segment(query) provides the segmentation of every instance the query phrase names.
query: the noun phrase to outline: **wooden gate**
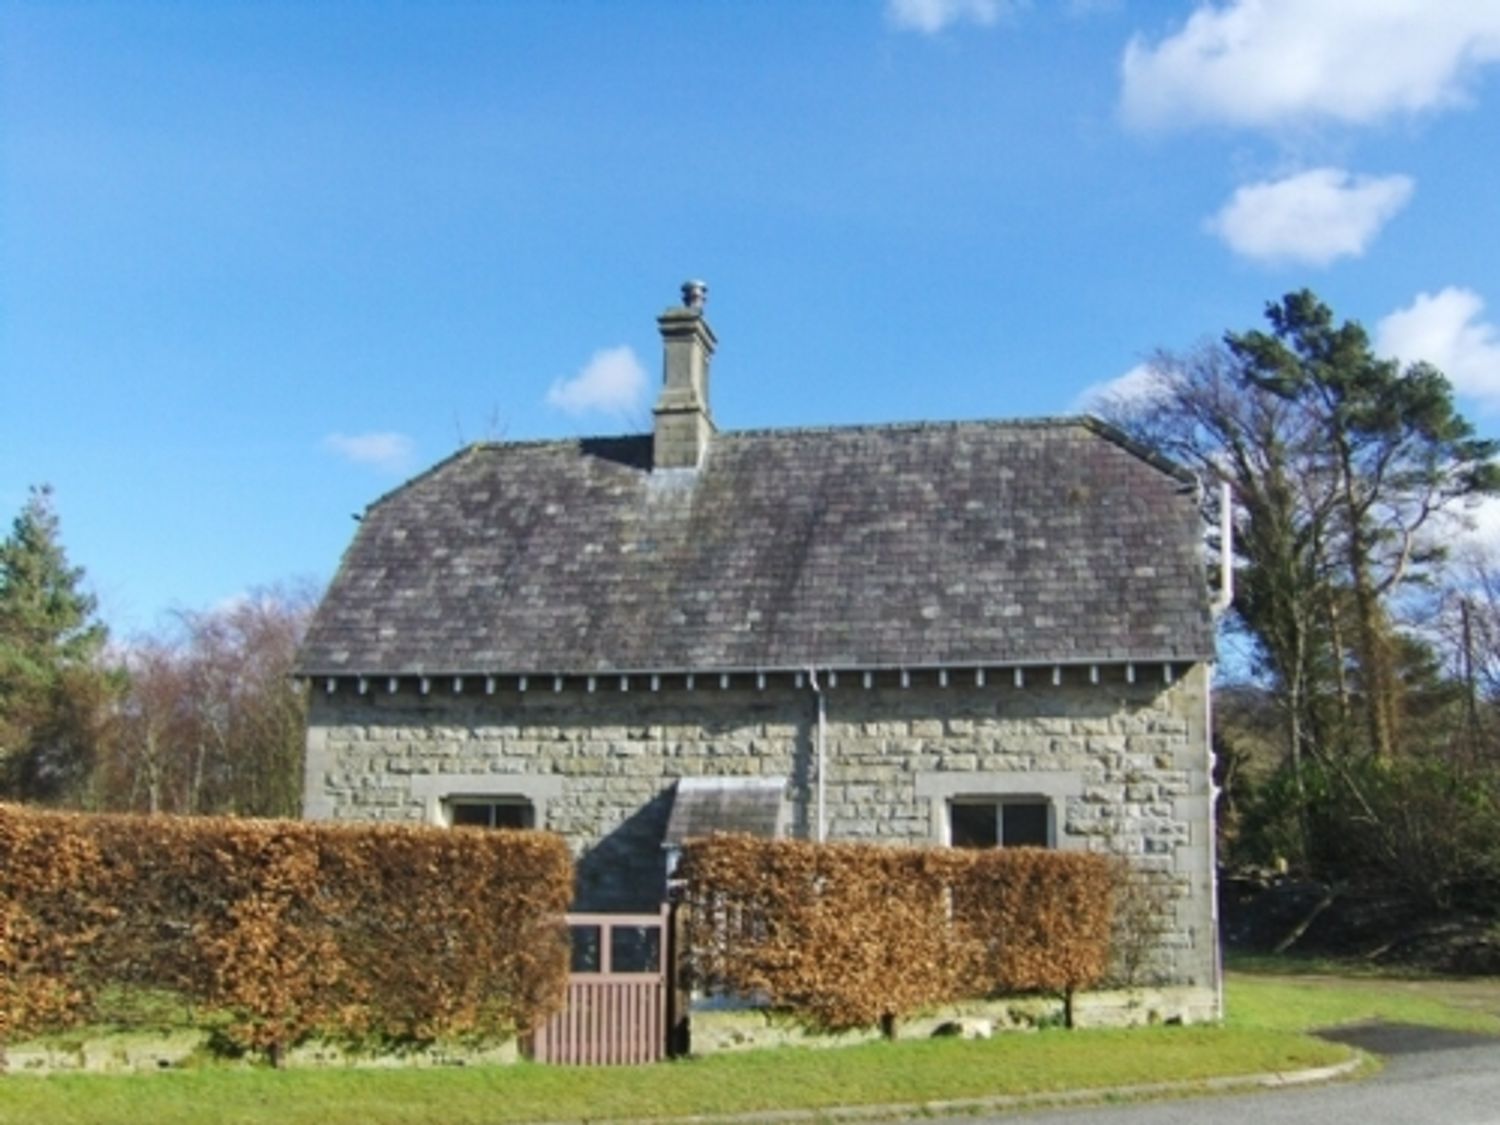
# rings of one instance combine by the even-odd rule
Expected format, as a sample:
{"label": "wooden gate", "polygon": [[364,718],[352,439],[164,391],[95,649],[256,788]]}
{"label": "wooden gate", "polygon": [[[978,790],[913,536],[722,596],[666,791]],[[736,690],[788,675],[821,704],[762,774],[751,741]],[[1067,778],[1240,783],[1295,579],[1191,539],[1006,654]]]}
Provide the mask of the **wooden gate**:
{"label": "wooden gate", "polygon": [[564,1008],[535,1032],[532,1051],[537,1061],[560,1064],[632,1064],[659,1061],[666,1052],[668,1032],[668,959],[670,942],[669,907],[665,905],[658,914],[570,914],[566,917],[572,941],[572,962]]}

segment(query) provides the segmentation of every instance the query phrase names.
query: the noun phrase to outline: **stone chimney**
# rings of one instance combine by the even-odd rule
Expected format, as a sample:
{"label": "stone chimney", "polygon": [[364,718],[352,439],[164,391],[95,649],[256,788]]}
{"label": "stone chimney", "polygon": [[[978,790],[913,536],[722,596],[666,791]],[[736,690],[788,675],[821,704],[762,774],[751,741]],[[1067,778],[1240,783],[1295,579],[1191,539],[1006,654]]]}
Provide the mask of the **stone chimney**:
{"label": "stone chimney", "polygon": [[697,468],[705,455],[714,429],[709,406],[709,371],[717,340],[703,313],[708,289],[703,281],[689,281],[682,284],[683,306],[669,308],[657,319],[664,345],[663,390],[654,410],[654,468]]}

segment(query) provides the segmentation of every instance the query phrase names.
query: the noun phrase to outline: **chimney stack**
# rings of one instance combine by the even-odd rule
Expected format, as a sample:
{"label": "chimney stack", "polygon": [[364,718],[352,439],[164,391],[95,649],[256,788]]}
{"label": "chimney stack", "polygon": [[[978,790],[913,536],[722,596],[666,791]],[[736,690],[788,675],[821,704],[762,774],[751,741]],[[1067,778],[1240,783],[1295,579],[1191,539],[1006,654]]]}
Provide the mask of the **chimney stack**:
{"label": "chimney stack", "polygon": [[714,428],[709,407],[709,368],[717,340],[703,315],[708,288],[705,282],[693,280],[682,284],[683,306],[669,308],[657,319],[664,345],[663,390],[654,410],[654,468],[698,468],[705,454]]}

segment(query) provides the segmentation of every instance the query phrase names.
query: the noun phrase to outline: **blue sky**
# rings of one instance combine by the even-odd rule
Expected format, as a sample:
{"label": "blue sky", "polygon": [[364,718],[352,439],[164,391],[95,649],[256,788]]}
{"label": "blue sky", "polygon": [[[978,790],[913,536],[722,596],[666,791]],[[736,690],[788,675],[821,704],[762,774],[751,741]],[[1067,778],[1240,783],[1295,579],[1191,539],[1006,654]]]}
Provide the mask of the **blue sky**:
{"label": "blue sky", "polygon": [[0,0],[0,515],[8,524],[32,483],[52,483],[67,545],[121,636],[154,627],[169,608],[207,608],[279,579],[329,579],[364,505],[465,442],[644,430],[661,362],[654,318],[694,275],[710,282],[709,317],[719,337],[712,405],[720,428],[1058,414],[1080,409],[1092,389],[1130,374],[1151,351],[1258,324],[1265,301],[1306,285],[1370,329],[1386,352],[1443,366],[1482,433],[1500,429],[1500,0],[1188,0],[726,2],[29,4]]}

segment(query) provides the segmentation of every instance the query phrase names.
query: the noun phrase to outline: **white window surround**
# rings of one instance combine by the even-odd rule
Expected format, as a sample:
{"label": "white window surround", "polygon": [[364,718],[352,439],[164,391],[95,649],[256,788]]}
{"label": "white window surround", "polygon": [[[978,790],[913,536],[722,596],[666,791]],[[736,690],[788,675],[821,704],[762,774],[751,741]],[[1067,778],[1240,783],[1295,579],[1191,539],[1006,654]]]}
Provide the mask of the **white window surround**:
{"label": "white window surround", "polygon": [[487,773],[473,774],[435,774],[413,776],[411,783],[412,796],[423,800],[426,823],[442,826],[448,825],[447,802],[463,800],[504,802],[513,801],[529,803],[533,810],[533,827],[544,830],[548,824],[548,802],[562,796],[564,779],[558,776]]}
{"label": "white window surround", "polygon": [[949,811],[952,802],[968,800],[980,801],[1035,800],[1046,801],[1050,807],[1052,845],[1060,850],[1083,850],[1086,841],[1063,832],[1065,806],[1068,799],[1081,796],[1084,784],[1081,775],[1068,771],[921,771],[914,777],[915,795],[920,799],[927,799],[930,804],[931,840],[947,845],[950,838]]}

